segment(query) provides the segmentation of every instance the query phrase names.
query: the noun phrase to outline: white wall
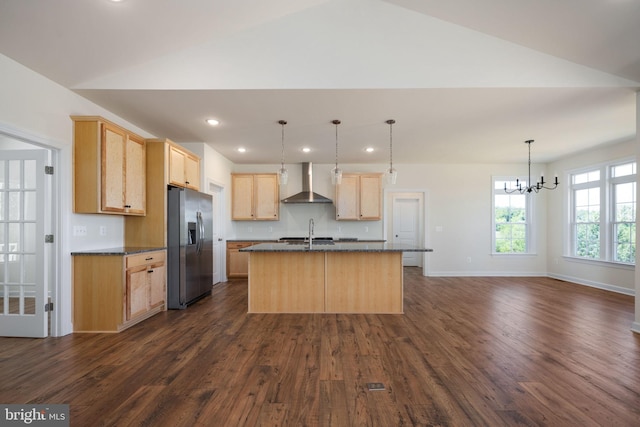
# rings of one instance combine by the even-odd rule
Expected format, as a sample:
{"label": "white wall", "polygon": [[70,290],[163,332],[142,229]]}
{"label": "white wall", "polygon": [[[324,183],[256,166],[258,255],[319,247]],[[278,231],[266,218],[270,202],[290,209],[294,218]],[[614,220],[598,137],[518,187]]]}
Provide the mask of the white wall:
{"label": "white wall", "polygon": [[568,173],[573,170],[625,158],[636,155],[635,140],[629,140],[594,150],[574,154],[549,165],[550,170],[557,171],[562,186],[554,192],[550,192],[548,201],[549,205],[547,224],[548,245],[547,260],[549,275],[560,279],[630,294],[635,294],[635,275],[633,267],[616,265],[611,263],[601,263],[585,262],[568,257],[568,237],[565,225],[569,219],[569,190]]}
{"label": "white wall", "polygon": [[[60,258],[57,314],[61,316],[60,330],[55,332],[62,335],[72,332],[71,315],[71,252],[89,249],[121,246],[123,242],[123,218],[119,216],[72,214],[72,122],[69,115],[100,115],[144,137],[153,136],[119,117],[17,63],[6,56],[0,55],[0,117],[0,127],[6,132],[24,137],[45,145],[58,151],[59,163],[56,168],[61,186],[59,195],[62,213],[56,239]],[[72,230],[75,225],[87,226],[88,235],[84,237],[72,237]],[[100,236],[98,232],[100,226],[107,226],[107,236]]]}
{"label": "white wall", "polygon": [[[535,236],[537,251],[536,255],[514,256],[504,256],[492,255],[491,225],[492,205],[492,175],[518,176],[527,173],[526,165],[482,164],[426,164],[393,164],[399,170],[397,182],[394,186],[385,186],[385,191],[424,191],[428,193],[426,217],[427,236],[426,243],[435,250],[429,256],[429,274],[436,276],[475,275],[546,275],[546,193],[535,194],[535,213],[538,225]],[[236,221],[232,223],[231,236],[240,239],[277,238],[286,235],[306,235],[308,228],[308,218],[314,218],[316,236],[323,235],[334,237],[356,237],[362,239],[384,239],[383,221],[336,221],[334,204],[323,205],[288,205],[282,204],[280,208],[280,221]],[[313,191],[332,199],[336,196],[331,184],[329,172],[334,164],[313,164]],[[286,189],[281,189],[281,199],[301,191],[301,168],[299,164],[288,164],[289,182]],[[383,172],[388,166],[384,164],[340,164],[344,172]],[[235,165],[234,172],[276,172],[280,165]],[[532,175],[539,176],[542,166],[532,165]]]}

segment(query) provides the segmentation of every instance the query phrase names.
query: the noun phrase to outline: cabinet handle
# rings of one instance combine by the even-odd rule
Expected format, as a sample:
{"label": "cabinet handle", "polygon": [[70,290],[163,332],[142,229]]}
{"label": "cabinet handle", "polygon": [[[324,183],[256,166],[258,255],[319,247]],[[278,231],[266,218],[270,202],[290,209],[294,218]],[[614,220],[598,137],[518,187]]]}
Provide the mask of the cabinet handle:
{"label": "cabinet handle", "polygon": [[124,205],[125,208],[131,208],[131,205]]}
{"label": "cabinet handle", "polygon": [[152,260],[155,258],[151,257],[149,257],[144,259],[147,261]]}
{"label": "cabinet handle", "polygon": [[186,184],[190,184],[190,182],[189,181],[185,181]]}
{"label": "cabinet handle", "polygon": [[148,270],[147,273],[152,273],[155,271],[151,269],[152,270]]}

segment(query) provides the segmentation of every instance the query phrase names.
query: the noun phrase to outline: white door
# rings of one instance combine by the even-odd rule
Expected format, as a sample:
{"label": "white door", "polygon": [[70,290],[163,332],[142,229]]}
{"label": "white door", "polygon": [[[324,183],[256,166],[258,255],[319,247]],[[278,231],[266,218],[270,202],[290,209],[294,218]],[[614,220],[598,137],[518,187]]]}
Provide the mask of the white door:
{"label": "white door", "polygon": [[213,284],[219,283],[221,281],[222,269],[223,262],[222,261],[223,254],[222,245],[222,237],[221,228],[222,220],[221,211],[223,206],[222,197],[222,188],[212,183],[209,183],[209,192],[212,196],[213,237],[212,235],[213,249]]}
{"label": "white door", "polygon": [[45,175],[45,167],[49,154],[48,150],[38,150],[0,151],[0,336],[43,337],[48,336],[48,317],[44,307],[47,300],[48,285],[46,273],[45,241],[46,199],[48,195],[45,186],[50,184],[50,175]]}
{"label": "white door", "polygon": [[[421,233],[421,211],[422,195],[418,194],[396,194],[392,196],[392,242],[406,244],[413,246],[420,246],[422,242]],[[403,252],[403,266],[422,266],[422,252]]]}

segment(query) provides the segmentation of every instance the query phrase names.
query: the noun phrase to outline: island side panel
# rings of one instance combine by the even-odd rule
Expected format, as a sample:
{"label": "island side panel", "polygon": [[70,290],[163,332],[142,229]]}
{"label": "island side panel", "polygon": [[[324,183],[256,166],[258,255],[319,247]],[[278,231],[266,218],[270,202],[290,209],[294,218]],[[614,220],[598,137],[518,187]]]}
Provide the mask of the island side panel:
{"label": "island side panel", "polygon": [[327,252],[326,312],[337,313],[403,313],[403,283],[402,252],[396,252],[337,252],[333,253]]}
{"label": "island side panel", "polygon": [[324,253],[260,252],[251,252],[249,258],[249,303],[248,312],[253,313],[321,313],[325,310],[324,291],[325,276],[324,265]]}

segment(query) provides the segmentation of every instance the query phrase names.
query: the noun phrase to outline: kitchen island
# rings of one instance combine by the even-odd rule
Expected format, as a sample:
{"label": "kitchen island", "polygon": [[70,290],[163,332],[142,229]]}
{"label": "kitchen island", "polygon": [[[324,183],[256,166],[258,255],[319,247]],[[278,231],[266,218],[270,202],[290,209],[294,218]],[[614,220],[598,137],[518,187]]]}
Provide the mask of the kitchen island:
{"label": "kitchen island", "polygon": [[307,243],[263,243],[239,250],[249,253],[249,285],[248,312],[254,313],[403,313],[403,281],[402,252],[431,252],[431,249],[382,242],[312,243],[311,247]]}

